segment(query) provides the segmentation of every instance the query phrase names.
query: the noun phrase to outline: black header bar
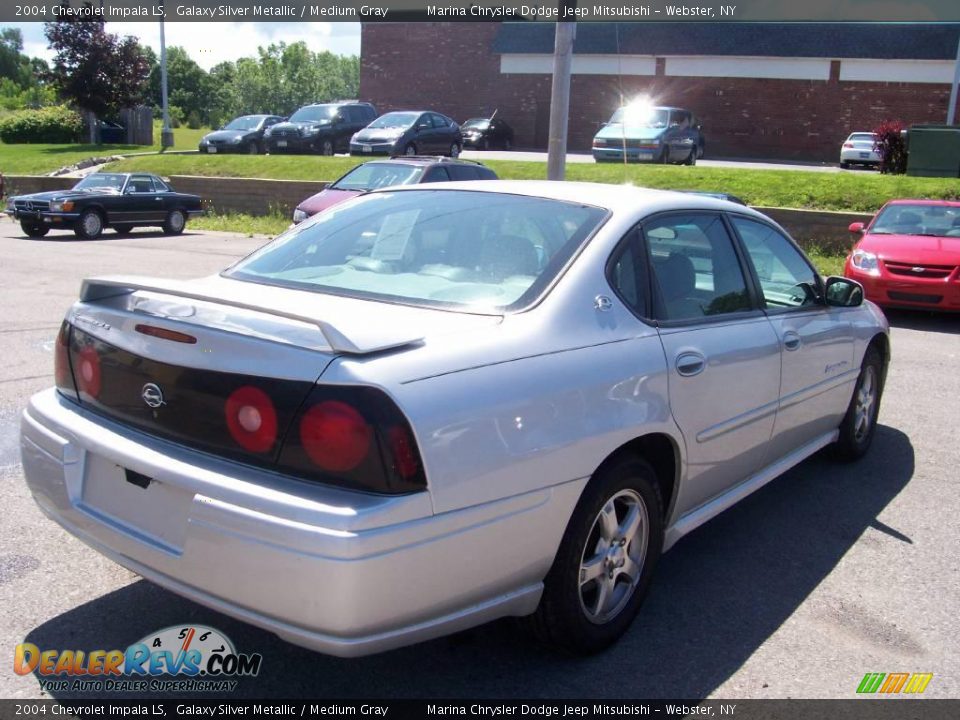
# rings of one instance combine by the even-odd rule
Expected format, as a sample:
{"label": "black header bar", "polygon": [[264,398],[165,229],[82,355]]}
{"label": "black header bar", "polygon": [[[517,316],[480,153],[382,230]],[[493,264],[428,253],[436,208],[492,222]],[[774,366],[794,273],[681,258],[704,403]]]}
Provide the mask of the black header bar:
{"label": "black header bar", "polygon": [[842,2],[801,3],[794,0],[729,0],[725,2],[682,0],[667,3],[654,0],[592,0],[541,2],[528,0],[321,0],[4,0],[0,5],[0,22],[47,22],[68,17],[85,17],[117,22],[199,22],[397,22],[420,21],[495,22],[499,21],[668,22],[960,22],[960,2],[956,0],[846,0]]}

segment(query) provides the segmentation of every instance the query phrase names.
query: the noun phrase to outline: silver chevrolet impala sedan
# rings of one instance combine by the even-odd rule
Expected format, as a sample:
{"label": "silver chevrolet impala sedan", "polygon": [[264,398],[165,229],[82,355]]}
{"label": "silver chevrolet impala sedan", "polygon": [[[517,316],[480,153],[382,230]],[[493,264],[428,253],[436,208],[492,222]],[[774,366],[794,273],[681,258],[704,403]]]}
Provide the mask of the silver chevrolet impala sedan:
{"label": "silver chevrolet impala sedan", "polygon": [[506,616],[527,616],[533,632],[551,644],[585,654],[603,649],[626,631],[648,591],[659,555],[681,537],[823,447],[846,461],[863,456],[872,442],[890,353],[887,322],[854,281],[821,277],[785,232],[766,217],[739,204],[694,195],[594,184],[491,181],[383,190],[344,203],[300,224],[219,275],[189,282],[127,276],[87,279],[63,324],[56,343],[55,387],[34,396],[23,414],[21,444],[25,477],[41,510],[77,537],[121,565],[185,597],[275,633],[288,641],[334,655],[357,656],[413,643]]}

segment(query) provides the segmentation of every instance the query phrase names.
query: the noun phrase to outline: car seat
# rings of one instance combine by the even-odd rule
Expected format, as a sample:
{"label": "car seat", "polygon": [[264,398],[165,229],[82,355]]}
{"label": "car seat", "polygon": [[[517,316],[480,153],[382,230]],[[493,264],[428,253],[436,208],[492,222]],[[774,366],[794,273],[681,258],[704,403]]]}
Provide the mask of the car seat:
{"label": "car seat", "polygon": [[655,274],[660,288],[667,320],[672,320],[703,317],[705,313],[701,302],[693,296],[696,286],[696,273],[692,261],[685,255],[674,252],[665,257],[653,257]]}

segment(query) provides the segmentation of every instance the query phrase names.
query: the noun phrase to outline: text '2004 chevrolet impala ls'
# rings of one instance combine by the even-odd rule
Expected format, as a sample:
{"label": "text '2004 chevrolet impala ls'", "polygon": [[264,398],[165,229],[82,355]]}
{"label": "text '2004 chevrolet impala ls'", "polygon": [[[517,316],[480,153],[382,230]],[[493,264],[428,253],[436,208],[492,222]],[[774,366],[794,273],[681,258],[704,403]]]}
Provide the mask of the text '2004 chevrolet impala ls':
{"label": "text '2004 chevrolet impala ls'", "polygon": [[763,215],[731,202],[693,195],[592,184],[491,181],[377,191],[328,210],[292,229],[217,276],[189,282],[119,276],[85,281],[56,342],[56,387],[33,396],[22,418],[22,462],[32,494],[45,513],[104,555],[168,589],[307,647],[344,657],[376,652],[463,629],[502,616],[531,616],[530,626],[547,641],[582,653],[602,650],[626,630],[648,590],[658,557],[679,538],[826,445],[848,460],[863,455],[873,438],[889,354],[887,322],[854,281],[821,277],[785,233]]}

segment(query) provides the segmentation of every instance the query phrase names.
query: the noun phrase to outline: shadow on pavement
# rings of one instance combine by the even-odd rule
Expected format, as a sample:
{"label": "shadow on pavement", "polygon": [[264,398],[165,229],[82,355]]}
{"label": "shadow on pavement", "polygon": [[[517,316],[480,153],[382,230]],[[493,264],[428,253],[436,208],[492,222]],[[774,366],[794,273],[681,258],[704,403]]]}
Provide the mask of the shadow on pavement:
{"label": "shadow on pavement", "polygon": [[[796,610],[870,527],[909,543],[910,539],[877,521],[877,516],[910,482],[914,469],[914,452],[908,437],[892,427],[880,426],[870,454],[857,464],[836,464],[821,452],[685,538],[661,560],[650,596],[629,633],[609,651],[587,659],[557,655],[536,644],[507,619],[449,637],[371,657],[345,660],[312,653],[186,600],[142,580],[62,614],[31,631],[26,640],[42,649],[121,649],[166,626],[205,623],[226,633],[240,652],[259,652],[265,657],[259,677],[242,679],[232,697],[395,698],[515,697],[532,698],[702,698],[728,679]],[[62,699],[85,697],[77,692],[52,693]]]}
{"label": "shadow on pavement", "polygon": [[936,332],[954,334],[960,333],[960,313],[953,313],[933,312],[922,310],[885,309],[884,312],[891,326],[898,328],[908,329],[926,332]]}

